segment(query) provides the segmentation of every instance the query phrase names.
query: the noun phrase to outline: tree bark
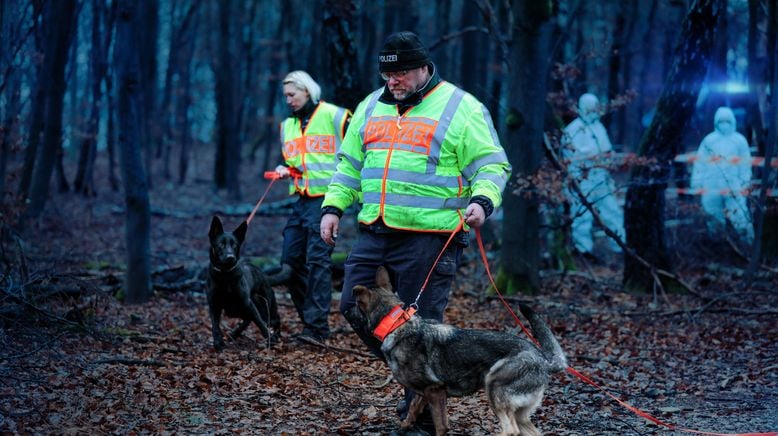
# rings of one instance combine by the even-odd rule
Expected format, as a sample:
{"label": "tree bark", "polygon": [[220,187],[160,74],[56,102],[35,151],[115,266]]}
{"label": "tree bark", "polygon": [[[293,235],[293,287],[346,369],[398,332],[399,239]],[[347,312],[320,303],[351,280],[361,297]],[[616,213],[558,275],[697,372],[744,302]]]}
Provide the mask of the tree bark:
{"label": "tree bark", "polygon": [[[761,262],[762,252],[775,256],[778,251],[778,239],[775,235],[778,228],[778,212],[775,207],[768,207],[768,201],[772,201],[773,206],[778,203],[774,198],[769,200],[767,196],[767,189],[776,187],[775,177],[772,177],[772,168],[770,164],[775,154],[776,141],[778,141],[778,97],[774,91],[770,94],[769,105],[766,112],[769,133],[764,153],[765,163],[761,180],[761,187],[754,215],[755,233],[754,246],[746,273],[746,288],[752,284],[756,272]],[[769,83],[772,90],[778,89],[778,62],[776,58],[778,51],[778,6],[773,0],[768,7],[767,47],[768,71]]]}
{"label": "tree bark", "polygon": [[140,67],[140,55],[141,47],[137,46],[140,27],[140,18],[135,0],[119,0],[118,8],[114,62],[118,86],[118,106],[119,142],[123,183],[125,192],[126,210],[125,237],[127,249],[127,267],[125,283],[125,298],[128,303],[141,303],[147,301],[152,294],[150,263],[150,208],[146,176],[142,163],[140,137],[142,85]]}
{"label": "tree bark", "polygon": [[[639,156],[655,159],[655,164],[638,167],[632,171],[625,207],[625,227],[628,245],[641,257],[660,269],[668,269],[669,265],[666,251],[664,231],[665,189],[667,185],[673,159],[680,149],[683,133],[694,112],[696,100],[710,61],[717,22],[721,9],[719,0],[698,0],[693,3],[684,21],[672,68],[667,76],[666,83],[657,105],[656,113],[639,146]],[[624,284],[630,290],[651,291],[653,283],[651,271],[631,257],[625,257]]]}
{"label": "tree bark", "polygon": [[[510,57],[512,66],[509,76],[508,90],[514,105],[508,111],[504,133],[504,146],[515,175],[529,176],[538,171],[542,154],[542,143],[544,111],[540,110],[545,104],[550,49],[549,45],[552,27],[549,20],[552,14],[550,3],[536,3],[531,0],[513,2],[512,9],[517,20]],[[509,184],[504,195],[503,241],[500,268],[497,281],[499,288],[507,293],[524,292],[535,292],[539,285],[539,220],[538,199],[513,195]]]}
{"label": "tree bark", "polygon": [[4,97],[4,104],[0,111],[1,116],[0,121],[0,204],[4,203],[6,190],[6,172],[12,143],[16,142],[17,138],[19,121],[19,111],[21,104],[21,75],[18,52],[27,37],[22,35],[22,12],[19,5],[11,2],[5,2],[0,5],[0,65],[4,65],[0,79],[0,97]]}
{"label": "tree bark", "polygon": [[143,24],[143,31],[138,34],[141,49],[139,53],[140,59],[141,100],[143,109],[140,113],[141,143],[146,151],[145,155],[148,183],[150,189],[153,185],[152,170],[155,151],[160,143],[159,115],[157,111],[157,65],[159,22],[159,0],[145,0],[137,4],[140,15],[140,19]]}
{"label": "tree bark", "polygon": [[[607,85],[607,96],[609,101],[613,100],[629,88],[629,82],[631,74],[631,56],[629,48],[631,44],[638,12],[638,6],[636,0],[625,0],[619,5],[609,61],[609,73]],[[610,133],[614,144],[624,144],[626,115],[626,109],[622,108],[602,121]]]}
{"label": "tree bark", "polygon": [[176,87],[175,123],[176,129],[175,137],[180,146],[180,151],[178,171],[178,180],[180,185],[184,183],[188,172],[191,141],[190,121],[188,112],[192,102],[191,81],[192,58],[197,44],[199,18],[196,13],[191,24],[186,26],[186,30],[181,49],[181,57],[178,63],[179,78]]}
{"label": "tree bark", "polygon": [[76,177],[74,181],[75,190],[87,196],[91,196],[96,194],[93,174],[97,151],[97,140],[102,99],[103,98],[101,86],[107,72],[107,49],[110,42],[112,23],[109,10],[101,0],[92,0],[92,25],[91,42],[92,46],[90,60],[92,73],[90,78],[92,101],[89,120],[87,126],[86,138],[82,141]]}
{"label": "tree bark", "polygon": [[219,2],[218,6],[219,40],[219,54],[216,72],[216,92],[218,135],[217,139],[218,143],[214,180],[218,188],[226,188],[230,198],[234,200],[240,200],[241,194],[239,179],[241,145],[238,140],[237,130],[236,93],[235,84],[239,82],[237,74],[238,65],[235,60],[233,35],[230,30],[233,26],[231,22],[233,2]]}
{"label": "tree bark", "polygon": [[[28,198],[38,151],[43,131],[46,106],[47,89],[51,75],[49,71],[45,69],[48,65],[45,61],[36,65],[36,80],[33,90],[25,153],[24,162],[18,189],[18,195],[23,200]],[[36,53],[41,54],[44,49],[41,45],[45,43],[47,33],[55,30],[46,26],[34,24],[35,30]],[[52,5],[45,5],[40,12],[45,22],[47,18],[47,10]],[[38,23],[37,19],[32,23]]]}
{"label": "tree bark", "polygon": [[334,85],[334,91],[329,99],[334,104],[354,110],[367,93],[364,75],[360,74],[360,70],[357,57],[358,49],[351,30],[354,19],[353,14],[356,8],[352,0],[327,0],[325,9],[324,26],[324,33],[327,37],[328,57],[325,77],[326,82]]}
{"label": "tree bark", "polygon": [[42,211],[48,197],[50,180],[58,152],[61,147],[62,127],[63,99],[66,87],[65,78],[65,70],[70,44],[74,30],[74,15],[76,11],[76,0],[63,0],[48,3],[45,22],[49,28],[44,49],[44,63],[38,82],[47,81],[45,98],[46,104],[45,127],[43,131],[43,147],[37,155],[31,182],[30,197],[30,204],[26,213],[28,217],[38,217]]}
{"label": "tree bark", "polygon": [[764,78],[761,75],[760,69],[763,65],[757,52],[758,43],[760,39],[758,27],[761,20],[763,20],[760,10],[762,6],[762,0],[748,0],[749,16],[747,49],[748,69],[749,99],[747,111],[751,130],[746,132],[746,137],[750,144],[757,144],[757,155],[764,155],[766,142],[764,124],[760,110],[759,103],[759,95],[758,90],[763,87]]}

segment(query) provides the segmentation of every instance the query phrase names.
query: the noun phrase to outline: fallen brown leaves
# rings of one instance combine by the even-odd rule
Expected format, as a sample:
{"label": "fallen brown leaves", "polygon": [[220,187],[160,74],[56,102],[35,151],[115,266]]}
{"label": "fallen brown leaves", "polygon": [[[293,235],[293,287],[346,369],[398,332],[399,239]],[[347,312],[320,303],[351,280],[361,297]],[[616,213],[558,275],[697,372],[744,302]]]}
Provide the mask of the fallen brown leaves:
{"label": "fallen brown leaves", "polygon": [[[246,336],[230,343],[223,353],[213,352],[204,296],[190,293],[158,294],[150,304],[124,307],[108,295],[94,295],[96,312],[88,326],[93,335],[54,324],[20,323],[4,331],[0,399],[1,429],[22,433],[182,433],[317,434],[388,434],[397,424],[394,409],[402,393],[384,363],[362,355],[362,346],[339,315],[330,317],[336,332],[330,342],[341,351],[295,342],[290,336],[301,329],[288,297],[278,288],[284,320],[283,344],[269,350],[253,326]],[[632,404],[675,426],[728,433],[776,429],[776,326],[774,317],[704,314],[697,316],[622,315],[640,311],[644,299],[610,290],[580,292],[589,285],[573,280],[559,294],[531,298],[551,323],[569,357],[570,364]],[[569,375],[557,375],[535,419],[546,434],[649,434],[661,431]],[[451,323],[497,329],[515,328],[508,313],[494,297],[481,302],[461,291],[469,279],[460,280],[446,316]],[[453,434],[493,434],[499,429],[482,393],[474,397],[450,400],[449,409]],[[672,297],[683,304],[695,303],[683,297]],[[65,310],[53,302],[48,311]]]}
{"label": "fallen brown leaves", "polygon": [[[254,326],[220,353],[213,352],[204,295],[194,279],[178,292],[158,291],[150,303],[134,306],[120,304],[111,294],[121,284],[123,255],[122,217],[105,204],[122,204],[120,195],[109,196],[94,204],[75,196],[53,199],[56,213],[43,217],[24,238],[37,292],[55,283],[68,292],[62,297],[34,301],[43,312],[16,305],[21,312],[2,314],[3,327],[0,331],[0,432],[32,434],[216,434],[233,433],[281,435],[388,434],[398,426],[395,409],[402,392],[383,362],[363,355],[365,350],[333,305],[331,349],[295,342],[291,336],[302,329],[284,288],[277,288],[283,322],[283,343],[269,350]],[[740,293],[737,270],[684,271],[703,296],[670,295],[658,302],[651,296],[625,294],[620,289],[618,268],[596,265],[579,274],[551,274],[544,277],[542,295],[523,298],[547,318],[568,356],[570,364],[624,400],[671,424],[704,431],[735,432],[778,430],[778,320],[775,314],[776,276],[762,276],[748,293]],[[656,434],[667,430],[633,414],[591,387],[564,373],[554,377],[534,420],[547,435]],[[218,210],[223,199],[202,200],[202,185],[187,193],[159,187],[151,201],[189,212],[190,220],[169,216],[153,216],[153,268],[171,271],[182,265],[204,265],[207,260],[206,234],[211,210]],[[467,249],[468,259],[460,270],[445,319],[459,326],[509,330],[522,334],[498,299],[483,294],[487,281],[472,249]],[[449,400],[452,434],[467,435],[495,434],[499,428],[483,394]],[[277,259],[284,217],[260,217],[251,226],[245,255]],[[356,233],[345,228],[339,246],[344,250]],[[238,222],[241,217],[230,217],[228,227]]]}

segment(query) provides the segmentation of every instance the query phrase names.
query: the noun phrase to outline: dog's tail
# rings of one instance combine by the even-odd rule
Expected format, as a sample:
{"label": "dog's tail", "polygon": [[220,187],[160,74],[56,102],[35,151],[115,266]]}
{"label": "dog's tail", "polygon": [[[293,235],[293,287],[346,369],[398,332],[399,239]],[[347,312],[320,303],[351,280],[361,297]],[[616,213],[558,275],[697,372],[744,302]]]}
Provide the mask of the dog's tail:
{"label": "dog's tail", "polygon": [[280,267],[277,267],[264,271],[267,281],[270,286],[275,286],[279,285],[284,284],[291,278],[293,270],[291,266],[287,263],[283,263]]}
{"label": "dog's tail", "polygon": [[520,304],[520,310],[529,322],[534,335],[540,344],[542,352],[546,357],[551,365],[550,369],[555,372],[564,370],[567,366],[567,360],[561,347],[551,331],[547,325],[540,316],[533,311],[530,307],[524,304]]}

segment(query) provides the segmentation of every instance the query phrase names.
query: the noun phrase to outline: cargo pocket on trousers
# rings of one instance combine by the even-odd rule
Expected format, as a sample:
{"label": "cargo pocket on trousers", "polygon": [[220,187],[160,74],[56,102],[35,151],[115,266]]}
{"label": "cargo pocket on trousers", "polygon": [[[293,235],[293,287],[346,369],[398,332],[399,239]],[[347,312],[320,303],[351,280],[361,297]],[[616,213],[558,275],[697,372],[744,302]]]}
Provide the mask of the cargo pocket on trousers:
{"label": "cargo pocket on trousers", "polygon": [[455,276],[457,269],[457,254],[460,249],[457,247],[449,247],[440,259],[435,267],[435,274],[441,276]]}

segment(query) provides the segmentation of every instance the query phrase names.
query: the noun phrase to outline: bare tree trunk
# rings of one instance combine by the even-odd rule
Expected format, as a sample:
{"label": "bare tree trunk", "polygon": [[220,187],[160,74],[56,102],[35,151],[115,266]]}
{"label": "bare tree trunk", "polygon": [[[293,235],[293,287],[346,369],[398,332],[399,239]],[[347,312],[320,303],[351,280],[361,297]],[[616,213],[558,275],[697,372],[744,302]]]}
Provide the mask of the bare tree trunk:
{"label": "bare tree trunk", "polygon": [[[627,0],[620,3],[614,33],[609,62],[609,72],[607,88],[607,98],[612,100],[628,89],[630,68],[630,55],[625,48],[630,46],[637,16],[637,2],[633,0]],[[621,109],[602,121],[611,133],[611,138],[615,144],[624,144],[625,110]]]}
{"label": "bare tree trunk", "polygon": [[19,121],[19,111],[21,103],[21,72],[19,68],[18,52],[27,37],[21,33],[22,12],[19,5],[11,2],[0,3],[0,65],[4,65],[0,79],[0,97],[4,97],[4,103],[0,111],[1,116],[0,121],[0,204],[4,203],[6,191],[6,170],[12,143],[16,142],[17,138]]}
{"label": "bare tree trunk", "polygon": [[[47,78],[51,77],[50,71],[44,69],[49,65],[45,61],[40,65],[36,66],[36,82],[32,94],[32,100],[25,152],[24,163],[20,179],[18,190],[18,194],[20,198],[24,199],[28,198],[39,147],[43,133],[46,107],[46,103],[47,89],[50,83]],[[42,46],[44,44],[45,34],[41,28],[36,28],[36,47],[38,53],[42,53],[44,49]],[[53,32],[53,28],[47,28],[47,32]],[[46,12],[42,11],[44,19],[46,18]],[[43,32],[43,36],[37,35]],[[52,6],[48,5],[45,9]]]}
{"label": "bare tree trunk", "polygon": [[219,55],[216,70],[216,93],[218,134],[217,141],[217,154],[214,180],[218,188],[227,188],[228,196],[234,200],[239,200],[241,196],[239,180],[239,169],[241,145],[238,141],[237,130],[236,95],[237,71],[238,67],[233,48],[234,39],[231,30],[232,26],[231,22],[233,2],[219,2],[218,7],[219,39]]}
{"label": "bare tree trunk", "polygon": [[[638,167],[632,171],[625,207],[625,227],[628,245],[641,257],[657,267],[664,269],[669,267],[665,245],[664,226],[665,194],[673,158],[680,148],[684,130],[694,111],[696,100],[710,60],[718,17],[721,12],[720,0],[697,0],[691,7],[683,23],[674,63],[667,78],[665,87],[657,104],[656,113],[639,146],[639,156],[656,159],[656,164]],[[654,282],[654,274],[630,256],[625,257],[624,282],[628,288],[643,291],[650,291]]]}
{"label": "bare tree trunk", "polygon": [[364,77],[360,72],[357,55],[357,44],[351,31],[354,19],[353,13],[356,8],[352,0],[327,0],[325,9],[324,32],[328,39],[327,44],[329,54],[325,70],[329,73],[324,76],[327,83],[334,84],[334,91],[331,95],[330,99],[333,103],[353,110],[367,93],[367,88]]}
{"label": "bare tree trunk", "polygon": [[[187,105],[181,102],[189,99],[189,71],[193,51],[194,41],[197,35],[193,29],[196,25],[199,2],[194,2],[180,15],[184,18],[179,18],[176,9],[179,1],[172,1],[170,15],[171,29],[168,64],[163,91],[163,98],[160,107],[163,134],[160,139],[160,145],[162,149],[163,169],[163,176],[167,181],[172,178],[171,166],[172,144],[177,142],[182,150],[188,150],[188,144],[183,143],[184,134],[180,134],[183,121],[179,115],[180,106],[184,107],[183,115],[186,116]],[[179,172],[179,181],[183,182],[186,172],[185,168],[183,173]],[[175,84],[173,79],[177,74],[177,80]]]}
{"label": "bare tree trunk", "polygon": [[[278,134],[278,124],[274,122],[272,117],[277,97],[279,94],[272,85],[270,91],[266,93],[267,99],[265,103],[265,111],[266,115],[263,129],[263,133],[255,143],[251,153],[252,157],[259,146],[265,146],[262,165],[268,167],[275,166],[276,162],[271,162],[274,150],[280,157],[280,140]],[[286,10],[281,10],[281,18],[276,29],[274,41],[278,46],[282,44],[284,30],[289,24],[292,18],[291,12]],[[274,58],[275,62],[271,62],[270,72],[272,77],[280,77],[281,62]]]}
{"label": "bare tree trunk", "polygon": [[116,172],[116,137],[117,135],[115,125],[115,102],[113,88],[113,74],[108,74],[105,79],[106,81],[106,94],[108,103],[107,118],[107,130],[106,149],[108,153],[108,174],[111,190],[115,192],[119,190],[119,181]]}
{"label": "bare tree trunk", "polygon": [[145,0],[138,3],[138,6],[143,24],[143,32],[139,33],[142,50],[140,52],[140,69],[142,89],[141,98],[143,110],[140,112],[141,142],[146,151],[146,164],[148,183],[148,188],[151,189],[153,185],[152,172],[155,149],[160,142],[160,130],[159,126],[156,100],[158,87],[156,82],[157,68],[159,21],[158,11],[159,7],[159,0]]}
{"label": "bare tree trunk", "polygon": [[82,142],[77,173],[74,185],[76,191],[88,196],[95,195],[96,191],[94,180],[94,167],[97,151],[97,140],[102,98],[103,98],[101,86],[107,72],[107,51],[112,28],[112,22],[108,8],[99,0],[92,0],[92,27],[91,42],[92,46],[90,59],[92,72],[90,76],[92,103],[89,120],[87,126],[86,138]]}
{"label": "bare tree trunk", "polygon": [[172,0],[170,3],[170,11],[168,19],[171,28],[168,40],[168,60],[162,92],[163,94],[160,106],[161,120],[163,131],[159,145],[160,148],[158,153],[162,159],[163,173],[163,178],[167,181],[171,180],[170,159],[170,151],[172,140],[172,106],[173,78],[176,72],[176,66],[179,61],[179,57],[178,52],[179,48],[178,41],[180,30],[177,24],[176,13],[178,4],[178,0]]}
{"label": "bare tree trunk", "polygon": [[150,207],[148,194],[147,181],[141,158],[140,130],[142,105],[140,96],[143,91],[140,68],[140,59],[142,47],[138,46],[139,31],[141,27],[140,16],[137,9],[138,3],[134,0],[119,0],[114,55],[114,62],[118,86],[118,102],[119,146],[121,150],[121,163],[126,205],[125,239],[128,252],[125,291],[126,301],[130,303],[141,303],[148,300],[152,295],[150,261]]}
{"label": "bare tree trunk", "polygon": [[[512,68],[509,74],[508,91],[514,106],[510,108],[506,117],[506,128],[503,135],[505,148],[515,175],[529,176],[537,172],[543,152],[542,147],[544,111],[540,110],[545,104],[552,25],[549,20],[552,14],[550,3],[537,3],[531,0],[512,2],[512,9],[516,22],[510,58]],[[537,291],[539,284],[540,249],[538,236],[540,219],[538,199],[513,195],[509,183],[504,196],[503,239],[500,268],[497,279],[498,287],[508,293]]]}
{"label": "bare tree trunk", "polygon": [[[778,95],[773,91],[770,96],[768,109],[766,110],[769,129],[768,139],[765,149],[765,164],[761,181],[761,186],[758,203],[754,213],[755,233],[754,245],[746,275],[746,288],[750,286],[753,281],[754,275],[761,262],[763,243],[763,235],[770,234],[773,245],[768,244],[765,251],[775,254],[778,250],[778,246],[775,246],[775,232],[778,225],[778,215],[774,207],[769,216],[770,222],[766,222],[768,215],[768,203],[767,190],[775,185],[775,177],[771,177],[772,168],[770,164],[775,154],[775,145],[778,140]],[[778,6],[774,0],[768,6],[767,54],[770,89],[774,90],[778,89],[778,62],[775,57],[778,53]]]}
{"label": "bare tree trunk", "polygon": [[181,56],[179,67],[179,79],[177,87],[178,90],[176,98],[175,123],[177,132],[175,136],[180,144],[179,175],[179,183],[182,184],[186,181],[186,175],[188,171],[191,142],[191,132],[188,111],[192,102],[191,83],[191,68],[192,64],[191,60],[196,47],[198,34],[197,30],[198,26],[198,18],[194,18],[191,28],[187,32],[187,38],[181,50]]}
{"label": "bare tree trunk", "polygon": [[47,4],[46,23],[49,33],[46,38],[44,63],[39,80],[46,80],[51,84],[46,87],[46,123],[44,131],[43,147],[38,154],[33,174],[30,195],[30,204],[26,214],[30,217],[38,217],[42,211],[48,196],[51,176],[57,156],[61,147],[63,99],[65,91],[65,68],[71,40],[74,30],[74,15],[76,11],[76,0],[63,0]]}
{"label": "bare tree trunk", "polygon": [[763,6],[763,0],[748,0],[749,16],[747,49],[749,90],[748,117],[750,130],[746,130],[746,137],[750,144],[757,144],[757,155],[764,155],[765,151],[765,136],[764,125],[759,106],[759,94],[757,91],[764,79],[759,75],[760,66],[759,57],[757,53],[757,49],[760,37],[758,27],[763,15],[761,10]]}
{"label": "bare tree trunk", "polygon": [[[250,25],[248,30],[245,31],[245,36],[237,39],[236,44],[238,44],[240,56],[243,65],[237,75],[240,80],[235,84],[240,86],[241,92],[236,91],[237,105],[237,116],[236,125],[237,139],[240,144],[245,144],[248,137],[247,119],[253,98],[248,91],[252,88],[252,84],[255,80],[257,75],[255,71],[257,65],[254,41],[258,38],[254,31],[254,26]],[[245,16],[248,23],[254,23],[258,6],[257,2],[252,2],[247,5],[248,11],[240,11],[240,16]]]}
{"label": "bare tree trunk", "polygon": [[[650,61],[654,55],[652,52],[656,39],[656,20],[658,5],[658,0],[651,0],[651,2],[646,23],[646,32],[641,36],[644,42],[644,46],[648,48],[648,51],[643,53],[642,67],[637,80],[638,88],[638,93],[636,105],[639,111],[640,121],[641,127],[643,124],[643,117],[647,115],[645,114],[646,106],[646,97],[648,94],[649,75],[651,68],[656,66]],[[628,137],[625,139],[631,143],[637,142],[638,137],[635,134],[634,138]],[[648,108],[649,112],[652,109]]]}
{"label": "bare tree trunk", "polygon": [[[489,95],[488,82],[486,78],[487,66],[489,55],[489,44],[488,37],[479,32],[472,32],[462,35],[462,54],[460,58],[459,75],[462,85],[466,89],[482,102],[487,103]],[[464,28],[477,26],[482,23],[482,16],[479,10],[479,6],[476,1],[467,1],[462,6],[460,25]]]}

